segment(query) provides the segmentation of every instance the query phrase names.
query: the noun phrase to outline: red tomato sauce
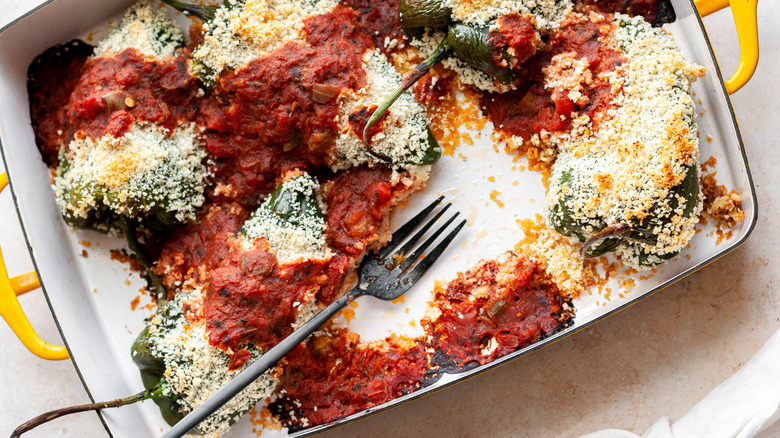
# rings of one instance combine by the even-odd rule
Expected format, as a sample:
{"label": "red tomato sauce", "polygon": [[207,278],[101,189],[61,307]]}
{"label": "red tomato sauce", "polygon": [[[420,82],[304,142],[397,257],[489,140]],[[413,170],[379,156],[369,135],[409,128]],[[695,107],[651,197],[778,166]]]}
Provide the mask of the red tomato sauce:
{"label": "red tomato sauce", "polygon": [[279,417],[283,424],[294,430],[302,429],[299,418],[306,418],[310,425],[322,424],[382,403],[413,391],[431,382],[438,374],[429,370],[429,358],[424,345],[418,343],[410,347],[400,345],[392,338],[375,343],[369,348],[364,344],[360,344],[358,335],[343,331],[338,336],[328,337],[319,336],[311,339],[307,347],[298,346],[286,356],[287,363],[280,378],[284,393],[270,408]]}
{"label": "red tomato sauce", "polygon": [[238,231],[245,220],[249,217],[249,213],[239,205],[234,203],[214,204],[206,208],[197,220],[175,230],[165,242],[157,261],[156,273],[172,294],[185,281],[196,281],[205,282],[209,271],[217,266],[228,254],[228,248],[227,241]]}
{"label": "red tomato sauce", "polygon": [[[357,12],[356,21],[361,30],[372,37],[375,46],[388,55],[392,54],[400,48],[404,44],[405,38],[400,22],[398,10],[400,0],[386,0],[382,1],[366,0],[340,0],[341,4],[351,8]],[[395,44],[391,43],[396,40]]]}
{"label": "red tomato sauce", "polygon": [[391,173],[390,169],[384,168],[359,168],[341,175],[335,180],[333,186],[327,191],[326,200],[328,207],[327,221],[328,225],[328,245],[337,250],[354,257],[363,253],[368,243],[378,238],[377,233],[393,197],[394,187],[390,181]]}
{"label": "red tomato sauce", "polygon": [[[115,56],[104,56],[87,61],[80,79],[70,96],[65,112],[64,119],[59,121],[67,134],[64,138],[71,139],[79,131],[92,138],[99,138],[107,134],[117,137],[124,135],[130,128],[134,120],[153,122],[172,131],[180,121],[195,120],[202,94],[197,80],[188,73],[187,56],[183,53],[174,59],[163,62],[146,58],[132,47]],[[119,106],[109,103],[111,94],[115,96]]]}
{"label": "red tomato sauce", "polygon": [[[500,94],[494,93],[485,93],[482,100],[487,116],[502,131],[511,135],[520,136],[527,141],[535,134],[539,134],[544,130],[548,132],[560,132],[570,129],[572,118],[585,115],[598,122],[599,116],[605,114],[610,106],[611,86],[606,78],[599,77],[599,73],[610,72],[627,60],[616,50],[601,44],[599,37],[610,32],[609,26],[610,21],[606,16],[600,15],[600,20],[595,22],[588,20],[581,23],[571,23],[563,25],[549,37],[547,50],[537,53],[521,66],[519,83],[516,90]],[[561,97],[555,102],[551,97],[552,90],[545,89],[545,76],[542,70],[550,66],[553,56],[568,52],[575,52],[579,58],[586,57],[593,79],[592,83],[585,86],[584,93],[589,100],[586,105],[579,107],[567,97]]]}
{"label": "red tomato sauce", "polygon": [[519,63],[524,62],[536,52],[536,32],[530,20],[524,16],[516,13],[501,16],[496,20],[498,27],[490,30],[488,43],[494,54],[494,61],[498,64],[504,64],[506,63],[499,55],[506,51]]}
{"label": "red tomato sauce", "polygon": [[328,261],[307,261],[291,265],[279,266],[276,258],[264,237],[255,240],[252,249],[245,249],[239,239],[229,239],[228,257],[222,260],[219,266],[209,272],[208,290],[204,306],[208,339],[211,345],[233,350],[248,342],[261,347],[270,348],[292,333],[297,311],[321,286],[331,280],[325,274]]}
{"label": "red tomato sauce", "polygon": [[[442,313],[435,321],[424,321],[426,336],[401,343],[392,337],[379,342],[361,343],[358,334],[342,331],[332,336],[313,337],[306,345],[299,346],[286,356],[279,393],[281,397],[270,407],[284,425],[296,430],[302,427],[299,419],[306,418],[309,426],[323,424],[382,403],[435,382],[443,371],[460,371],[488,362],[517,350],[558,331],[570,322],[571,314],[564,310],[564,299],[558,289],[549,283],[534,263],[523,257],[512,255],[507,262],[487,261],[473,271],[461,274],[444,288],[437,291],[435,304]],[[478,290],[484,291],[477,300],[468,298]],[[489,339],[496,344],[485,353]]]}
{"label": "red tomato sauce", "polygon": [[366,85],[366,76],[362,67],[362,54],[374,46],[371,38],[358,29],[353,10],[337,6],[331,13],[312,17],[306,20],[304,28],[306,45],[300,42],[291,42],[233,72],[227,72],[220,77],[216,95],[231,100],[224,111],[234,132],[247,136],[257,136],[260,142],[282,146],[296,141],[308,146],[315,153],[320,152],[337,133],[337,126],[334,120],[338,113],[338,93],[343,89],[357,90]]}
{"label": "red tomato sauce", "polygon": [[234,199],[249,207],[255,205],[259,197],[274,189],[277,177],[286,170],[297,168],[309,171],[320,166],[339,132],[335,120],[338,114],[338,95],[343,89],[358,90],[366,85],[366,76],[362,66],[362,55],[374,46],[373,40],[359,28],[355,11],[338,5],[331,13],[308,18],[304,24],[305,42],[291,42],[235,71],[229,71],[219,77],[215,92],[217,98],[228,103],[220,108],[214,106],[207,109],[211,131],[206,138],[208,149],[222,160],[214,169],[218,185],[229,186],[230,190],[211,195],[220,199]]}
{"label": "red tomato sauce", "polygon": [[563,312],[561,292],[553,285],[546,281],[535,263],[523,257],[513,255],[507,262],[502,263],[492,260],[483,263],[476,270],[459,275],[445,287],[436,290],[435,303],[441,314],[436,320],[424,322],[425,328],[431,339],[430,344],[435,351],[434,364],[448,370],[472,368],[513,352],[557,331],[564,326],[568,316]]}

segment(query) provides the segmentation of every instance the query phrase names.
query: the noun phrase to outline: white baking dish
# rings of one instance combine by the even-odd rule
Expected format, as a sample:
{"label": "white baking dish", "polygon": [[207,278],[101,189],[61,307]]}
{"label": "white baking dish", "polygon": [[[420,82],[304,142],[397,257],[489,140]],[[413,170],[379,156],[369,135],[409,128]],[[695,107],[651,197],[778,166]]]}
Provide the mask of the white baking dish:
{"label": "white baking dish", "polygon": [[[49,171],[41,161],[30,125],[25,76],[30,62],[48,47],[93,33],[94,38],[133,1],[51,0],[0,31],[0,95],[6,97],[0,103],[0,141],[16,207],[39,276],[58,325],[87,391],[94,400],[107,400],[137,392],[142,388],[138,371],[130,359],[129,348],[151,310],[143,306],[151,301],[143,295],[136,311],[131,310],[130,302],[138,296],[144,282],[124,265],[110,259],[110,250],[123,247],[123,241],[86,231],[73,231],[65,227],[51,192]],[[398,213],[395,222],[399,223],[441,193],[447,195],[470,222],[444,259],[398,304],[359,299],[353,326],[364,338],[385,337],[389,332],[418,334],[419,318],[425,309],[435,280],[446,280],[474,265],[481,258],[494,257],[509,249],[523,236],[515,219],[530,218],[543,211],[544,189],[538,172],[513,170],[515,164],[507,153],[494,151],[489,135],[482,135],[473,146],[460,146],[456,153],[466,154],[467,160],[446,155],[436,166],[426,190],[413,196],[407,209]],[[636,287],[617,296],[620,285],[611,280],[612,298],[585,294],[573,302],[577,311],[573,326],[534,345],[468,372],[445,376],[429,387],[330,424],[306,429],[294,435],[302,436],[357,419],[434,391],[532,351],[549,342],[577,331],[680,279],[736,248],[748,237],[757,219],[756,198],[736,121],[705,31],[691,2],[675,0],[676,22],[667,26],[688,58],[708,68],[707,75],[693,86],[703,114],[699,118],[702,160],[716,156],[718,182],[742,194],[745,220],[733,229],[732,237],[718,245],[711,226],[704,226],[680,257],[663,265],[651,279],[641,280],[636,276]],[[121,437],[157,436],[166,427],[152,402],[104,412],[100,415],[110,435]],[[227,435],[244,437],[252,428],[245,419]],[[492,190],[497,190],[504,207],[489,199]],[[497,181],[488,183],[487,176],[494,176]]]}

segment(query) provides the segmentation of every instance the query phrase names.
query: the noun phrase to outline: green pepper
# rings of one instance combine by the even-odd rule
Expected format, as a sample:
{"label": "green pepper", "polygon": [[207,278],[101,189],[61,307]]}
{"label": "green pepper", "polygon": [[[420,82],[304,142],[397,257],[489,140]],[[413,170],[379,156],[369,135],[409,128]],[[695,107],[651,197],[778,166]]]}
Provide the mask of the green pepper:
{"label": "green pepper", "polygon": [[[489,74],[503,83],[511,83],[515,78],[515,74],[512,68],[508,67],[508,56],[503,49],[498,53],[489,43],[489,26],[477,27],[460,23],[454,23],[448,30],[447,39],[453,54],[466,63]],[[503,60],[499,63],[495,60]]]}
{"label": "green pepper", "polygon": [[438,29],[448,27],[452,22],[451,15],[452,11],[446,1],[438,0],[401,0],[399,4],[399,18],[403,29],[407,36],[411,38],[420,37],[426,28]]}
{"label": "green pepper", "polygon": [[444,0],[404,0],[399,6],[399,17],[405,33],[411,37],[420,36],[421,30],[426,28],[447,29],[447,34],[431,56],[416,66],[402,82],[400,87],[384,102],[376,110],[370,118],[364,130],[363,141],[368,144],[367,134],[370,127],[376,123],[402,93],[410,88],[436,65],[452,54],[465,63],[486,73],[503,83],[508,84],[515,80],[516,75],[509,63],[509,56],[505,48],[497,48],[489,43],[491,26],[497,18],[483,26],[454,22],[451,17],[451,10]]}
{"label": "green pepper", "polygon": [[428,125],[427,129],[428,137],[428,148],[427,148],[424,156],[419,164],[427,165],[436,163],[442,154],[442,149],[438,143],[432,131]]}
{"label": "green pepper", "polygon": [[[551,209],[549,217],[552,225],[559,233],[567,236],[576,235],[583,244],[582,254],[587,257],[594,257],[615,251],[622,246],[631,247],[641,266],[653,266],[677,256],[678,252],[658,254],[645,251],[645,247],[655,245],[659,242],[653,230],[671,224],[673,213],[654,212],[642,220],[635,220],[623,223],[614,223],[607,226],[601,218],[586,223],[573,219],[570,214],[566,202],[569,197],[563,197],[560,202]],[[668,194],[668,211],[673,212],[680,207],[681,199],[684,204],[681,217],[688,219],[694,212],[699,200],[699,187],[697,166],[688,166],[682,182],[671,189]],[[571,169],[561,173],[561,184],[567,184],[571,179]],[[590,233],[585,227],[589,225],[595,234]],[[658,205],[662,205],[664,200],[659,200]]]}
{"label": "green pepper", "polygon": [[279,233],[274,233],[273,230],[283,229],[300,232],[307,236],[311,242],[320,242],[324,245],[325,218],[317,200],[316,193],[319,188],[317,181],[308,174],[303,174],[291,178],[281,184],[270,194],[266,198],[239,230],[239,234],[251,240],[264,236],[268,238],[272,248],[277,243],[283,243],[273,241]]}
{"label": "green pepper", "polygon": [[[271,211],[280,218],[287,222],[295,221],[299,218],[312,215],[320,217],[324,217],[319,205],[313,193],[297,186],[294,187],[290,184],[282,184],[273,191],[264,201],[261,207]],[[299,178],[303,181],[315,181],[307,175],[303,175],[292,179],[294,180]]]}
{"label": "green pepper", "polygon": [[170,390],[166,390],[169,386],[165,376],[165,366],[164,359],[153,354],[150,342],[153,342],[149,334],[149,326],[147,326],[138,336],[131,346],[131,357],[138,367],[140,371],[142,381],[145,389],[149,390],[157,388],[161,388],[159,396],[152,398],[155,403],[157,404],[163,418],[169,425],[174,425],[186,415],[179,409],[178,396]]}
{"label": "green pepper", "polygon": [[[548,216],[550,222],[558,233],[567,236],[576,236],[580,242],[585,242],[593,232],[597,233],[607,227],[607,225],[602,218],[590,218],[587,220],[575,219],[572,215],[568,206],[571,200],[575,196],[562,196],[559,202],[550,211]],[[561,174],[559,186],[570,186],[573,179],[572,169],[566,169]]]}
{"label": "green pepper", "polygon": [[[176,9],[184,14],[196,17],[205,23],[207,23],[214,19],[216,12],[222,6],[209,5],[201,5],[184,3],[174,0],[161,0],[166,4]],[[227,7],[231,7],[231,3],[229,0],[225,0],[223,6]]]}
{"label": "green pepper", "polygon": [[[689,167],[682,182],[669,191],[669,201],[670,211],[674,211],[680,207],[680,198],[684,203],[682,217],[688,219],[693,214],[699,201],[699,182],[697,166]],[[672,219],[669,215],[660,216],[656,215],[650,217],[645,224],[635,226],[633,232],[625,234],[627,240],[638,243],[658,243],[652,232],[653,228],[666,226]],[[645,266],[653,266],[675,257],[679,252],[674,252],[662,254],[649,254],[644,251],[641,245],[633,245],[640,265]]]}

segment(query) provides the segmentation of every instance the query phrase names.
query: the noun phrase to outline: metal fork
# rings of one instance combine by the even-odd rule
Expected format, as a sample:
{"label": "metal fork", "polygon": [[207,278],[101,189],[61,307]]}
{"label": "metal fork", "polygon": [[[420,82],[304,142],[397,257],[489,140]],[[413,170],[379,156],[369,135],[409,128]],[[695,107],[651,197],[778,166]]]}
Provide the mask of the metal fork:
{"label": "metal fork", "polygon": [[358,269],[358,285],[346,294],[336,300],[263,355],[192,411],[161,437],[166,438],[181,437],[221,407],[275,364],[291,350],[303,341],[339,311],[358,297],[368,295],[385,300],[392,300],[398,298],[412,287],[435,262],[465,224],[466,220],[460,221],[428,254],[424,253],[439,238],[458,216],[458,211],[424,241],[417,246],[417,242],[422,238],[450,207],[450,202],[444,206],[410,238],[411,233],[430,215],[443,200],[443,195],[432,203],[394,233],[390,242],[376,254],[366,255]]}

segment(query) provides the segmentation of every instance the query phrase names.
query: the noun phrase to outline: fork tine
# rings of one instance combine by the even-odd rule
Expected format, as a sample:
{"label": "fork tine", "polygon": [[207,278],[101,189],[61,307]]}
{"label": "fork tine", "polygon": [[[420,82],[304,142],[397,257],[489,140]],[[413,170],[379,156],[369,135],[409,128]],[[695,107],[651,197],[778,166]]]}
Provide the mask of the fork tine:
{"label": "fork tine", "polygon": [[420,279],[428,269],[432,266],[463,227],[468,222],[464,219],[458,224],[456,228],[447,235],[439,244],[408,273],[399,279],[403,283],[407,285],[406,290]]}
{"label": "fork tine", "polygon": [[394,257],[406,258],[405,255],[409,253],[413,249],[415,245],[430,229],[451,206],[453,204],[448,203],[432,218],[420,228],[420,230],[411,237],[407,241],[400,249],[386,259],[381,259],[384,261]]}
{"label": "fork tine", "polygon": [[417,243],[439,219],[452,205],[451,203],[446,205],[427,222],[411,237],[406,242],[399,250],[383,259],[379,259],[384,262],[386,261],[395,265],[391,259],[397,257],[405,259],[407,254],[412,250]]}
{"label": "fork tine", "polygon": [[422,221],[426,217],[438,206],[444,198],[444,196],[440,196],[424,209],[403,225],[397,230],[393,234],[390,241],[379,251],[378,256],[380,260],[385,259],[395,248],[399,242],[403,241]]}
{"label": "fork tine", "polygon": [[[422,255],[425,251],[444,231],[458,216],[460,212],[455,212],[455,214],[451,217],[425,241],[421,243],[419,247],[409,256],[405,256],[403,260],[399,265],[400,270],[404,271]],[[440,214],[427,225],[432,225],[433,221],[442,215]],[[444,213],[443,209],[441,213]],[[405,254],[404,252],[399,254]]]}

